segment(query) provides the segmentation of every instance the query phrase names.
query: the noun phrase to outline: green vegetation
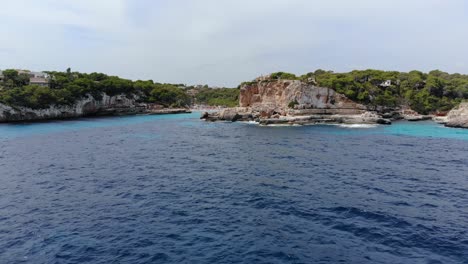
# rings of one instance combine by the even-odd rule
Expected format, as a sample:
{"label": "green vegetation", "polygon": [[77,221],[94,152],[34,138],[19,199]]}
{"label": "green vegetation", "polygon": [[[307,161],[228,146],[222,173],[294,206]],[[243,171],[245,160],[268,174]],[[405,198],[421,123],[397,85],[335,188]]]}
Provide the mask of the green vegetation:
{"label": "green vegetation", "polygon": [[[29,77],[28,75],[23,73],[19,75],[18,71],[14,70],[7,70],[3,71],[3,73],[4,77],[3,86],[9,88],[15,88],[15,87],[27,85],[29,82]],[[2,86],[1,82],[0,86]]]}
{"label": "green vegetation", "polygon": [[[239,89],[224,88],[214,89],[207,86],[195,88],[183,85],[155,83],[151,80],[145,81],[133,81],[100,73],[85,73],[73,72],[69,69],[64,72],[49,72],[49,86],[29,85],[29,75],[15,70],[3,70],[3,79],[0,83],[0,102],[12,106],[23,106],[37,109],[50,107],[52,105],[71,105],[78,100],[91,95],[97,100],[101,99],[104,93],[111,96],[122,94],[131,97],[137,97],[139,102],[160,104],[166,107],[184,107],[192,103],[233,107],[238,105],[239,95]],[[450,74],[437,70],[426,73],[418,71],[404,72],[372,70],[354,71],[347,73],[335,73],[330,71],[318,70],[301,76],[283,72],[272,73],[266,81],[283,80],[300,80],[314,83],[319,86],[332,88],[338,92],[344,94],[351,99],[375,108],[392,108],[403,105],[409,106],[414,110],[423,114],[448,111],[460,102],[468,99],[468,75],[457,74]],[[257,83],[254,81],[242,85]],[[289,105],[294,108],[294,101]]]}
{"label": "green vegetation", "polygon": [[335,73],[330,71],[319,70],[297,77],[295,75],[282,72],[272,74],[271,79],[314,80],[318,86],[331,88],[340,93],[345,94],[348,98],[375,108],[380,107],[385,107],[390,108],[402,105],[410,106],[414,110],[420,113],[425,114],[441,111],[448,111],[463,100],[468,99],[468,75],[457,74],[450,74],[437,70],[427,73],[423,73],[419,71],[412,71],[408,73],[392,71],[369,70],[359,71],[358,70],[347,73]]}
{"label": "green vegetation", "polygon": [[289,108],[293,108],[298,104],[300,104],[296,101],[298,100],[293,101],[289,102],[288,106]]}
{"label": "green vegetation", "polygon": [[275,72],[277,73],[273,73],[270,75],[270,79],[277,80],[296,80],[299,78],[295,75],[291,73],[281,72]]}
{"label": "green vegetation", "polygon": [[335,73],[320,71],[316,71],[314,75],[318,85],[333,88],[338,92],[344,94],[353,100],[373,106],[394,107],[400,105],[407,105],[417,112],[424,114],[440,111],[448,111],[462,100],[468,98],[468,75],[454,74],[450,74],[436,70],[426,74],[419,71],[412,71],[407,73],[392,71],[364,70],[366,71],[353,71],[349,73]]}
{"label": "green vegetation", "polygon": [[231,88],[209,88],[205,86],[197,91],[195,98],[195,102],[198,104],[203,104],[213,106],[218,106],[233,107],[238,106],[239,98],[239,89]]}
{"label": "green vegetation", "polygon": [[162,84],[156,83],[153,88],[150,92],[149,96],[144,96],[145,101],[148,102],[161,104],[167,107],[185,107],[190,105],[190,97],[186,94],[184,90],[172,84]]}
{"label": "green vegetation", "polygon": [[33,85],[29,85],[29,75],[20,74],[15,70],[7,70],[3,71],[4,79],[0,84],[0,102],[12,106],[22,106],[36,109],[43,108],[47,108],[52,105],[70,105],[81,99],[91,95],[98,100],[102,98],[103,92],[111,96],[121,94],[125,95],[129,97],[137,96],[140,102],[155,103],[163,105],[166,107],[183,107],[190,104],[190,98],[182,89],[175,85],[169,84],[153,83],[153,81],[133,81],[113,76],[109,76],[102,73],[92,73],[90,74],[75,72],[68,69],[64,72],[46,72],[50,75],[49,82],[49,87]]}
{"label": "green vegetation", "polygon": [[236,87],[239,89],[243,86],[248,86],[252,85],[257,84],[257,81],[250,81],[246,82],[243,82]]}

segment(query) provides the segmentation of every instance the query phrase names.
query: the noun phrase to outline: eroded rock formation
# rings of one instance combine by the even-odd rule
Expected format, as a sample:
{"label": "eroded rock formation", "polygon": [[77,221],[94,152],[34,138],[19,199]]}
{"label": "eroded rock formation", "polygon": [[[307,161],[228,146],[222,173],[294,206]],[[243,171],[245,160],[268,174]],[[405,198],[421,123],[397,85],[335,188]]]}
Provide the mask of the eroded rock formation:
{"label": "eroded rock formation", "polygon": [[446,118],[446,122],[445,125],[449,127],[451,127],[468,128],[468,102],[464,102],[459,105],[449,112]]}
{"label": "eroded rock formation", "polygon": [[[332,89],[319,87],[296,80],[276,80],[274,81],[263,81],[245,85],[241,87],[240,94],[240,107],[248,107],[255,111],[273,111],[285,115],[290,113],[295,115],[305,112],[301,110],[319,109],[326,110],[325,112],[331,113],[358,114],[362,113],[366,110],[365,106],[356,103],[350,100],[343,95],[337,93]],[[324,113],[322,110],[317,112]],[[308,113],[311,111],[304,111]]]}
{"label": "eroded rock formation", "polygon": [[205,113],[202,118],[209,121],[225,120],[226,121],[256,121],[263,125],[278,124],[299,124],[322,123],[377,123],[388,124],[392,122],[375,113],[368,112],[365,106],[354,102],[343,95],[335,92],[333,89],[318,87],[311,83],[307,83],[297,80],[276,80],[262,79],[255,82],[244,84],[240,89],[239,107],[235,108],[228,108],[216,113]]}
{"label": "eroded rock formation", "polygon": [[103,93],[101,100],[97,100],[91,96],[80,100],[72,105],[54,106],[44,109],[33,109],[25,107],[13,107],[2,104],[0,104],[0,122],[36,121],[38,120],[61,119],[98,115],[121,115],[144,114],[155,114],[180,113],[191,112],[186,109],[159,109],[150,104],[137,103],[138,97],[136,96],[128,97],[124,95],[109,96]]}

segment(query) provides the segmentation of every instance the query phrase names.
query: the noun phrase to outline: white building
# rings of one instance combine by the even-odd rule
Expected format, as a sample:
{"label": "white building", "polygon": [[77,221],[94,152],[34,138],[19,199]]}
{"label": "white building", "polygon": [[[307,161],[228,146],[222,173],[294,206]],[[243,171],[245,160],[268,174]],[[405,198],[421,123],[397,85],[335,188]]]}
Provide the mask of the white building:
{"label": "white building", "polygon": [[391,80],[387,80],[383,82],[379,85],[382,87],[390,87],[392,85],[392,81]]}

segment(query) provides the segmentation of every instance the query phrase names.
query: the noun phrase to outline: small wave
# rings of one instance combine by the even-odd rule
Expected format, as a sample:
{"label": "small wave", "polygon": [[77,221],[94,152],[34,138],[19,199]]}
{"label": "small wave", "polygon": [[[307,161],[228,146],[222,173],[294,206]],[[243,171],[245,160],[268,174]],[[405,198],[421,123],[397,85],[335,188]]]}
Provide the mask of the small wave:
{"label": "small wave", "polygon": [[292,124],[287,123],[283,124],[272,124],[264,125],[262,126],[273,127],[288,127],[299,126],[303,126],[300,124]]}
{"label": "small wave", "polygon": [[343,215],[347,217],[360,217],[364,219],[371,220],[382,223],[385,223],[392,226],[396,226],[401,227],[405,226],[407,227],[412,225],[409,222],[387,214],[379,212],[374,212],[361,209],[353,207],[336,207],[332,208],[325,209],[329,211],[338,213]]}
{"label": "small wave", "polygon": [[337,126],[345,128],[361,128],[366,129],[371,128],[375,128],[379,125],[373,124],[340,124]]}
{"label": "small wave", "polygon": [[240,123],[250,124],[254,125],[258,125],[260,123],[256,121],[243,121]]}

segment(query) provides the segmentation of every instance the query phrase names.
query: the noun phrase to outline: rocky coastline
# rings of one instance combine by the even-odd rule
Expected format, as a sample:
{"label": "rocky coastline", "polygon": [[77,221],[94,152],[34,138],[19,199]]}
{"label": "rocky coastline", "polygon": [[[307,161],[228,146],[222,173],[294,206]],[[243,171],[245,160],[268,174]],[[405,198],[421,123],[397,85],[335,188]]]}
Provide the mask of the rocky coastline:
{"label": "rocky coastline", "polygon": [[448,127],[463,128],[468,129],[468,102],[464,102],[450,111],[447,115],[444,124]]}
{"label": "rocky coastline", "polygon": [[241,121],[252,121],[257,122],[261,125],[299,125],[322,124],[391,124],[391,120],[383,118],[379,115],[372,112],[365,112],[361,114],[334,114],[325,112],[324,114],[316,113],[317,114],[312,114],[290,115],[292,114],[283,115],[275,114],[271,116],[266,116],[262,117],[262,113],[251,109],[252,108],[228,108],[222,110],[219,112],[210,113],[206,112],[202,114],[201,119],[208,121],[228,121],[232,122]]}
{"label": "rocky coastline", "polygon": [[[462,103],[453,109],[446,115],[421,115],[409,108],[401,107],[394,109],[386,109],[372,108],[355,102],[329,88],[319,87],[313,81],[307,82],[296,80],[272,80],[264,77],[240,86],[239,107],[227,108],[199,105],[193,105],[192,109],[196,111],[205,111],[200,118],[209,121],[252,121],[264,125],[299,125],[322,124],[381,124],[388,125],[397,120],[418,121],[432,120],[448,127],[468,128],[468,102]],[[44,109],[36,109],[0,104],[0,123],[17,122],[27,122],[97,116],[147,115],[191,113],[189,108],[166,108],[161,105],[149,103],[142,103],[138,95],[126,95],[122,94],[110,96],[104,93],[97,99],[90,95],[77,101],[72,105],[54,105]]]}
{"label": "rocky coastline", "polygon": [[273,80],[264,77],[257,79],[253,82],[242,85],[240,89],[239,107],[222,109],[214,112],[204,112],[200,118],[207,121],[253,121],[263,125],[299,125],[322,124],[381,124],[388,125],[397,120],[405,120],[413,122],[419,121],[432,120],[450,127],[459,127],[468,128],[468,103],[463,103],[452,111],[446,116],[422,115],[406,107],[401,107],[393,109],[370,109],[366,106],[355,102],[329,88],[319,87],[312,81],[308,82],[296,80]]}
{"label": "rocky coastline", "polygon": [[253,121],[257,122],[261,125],[296,125],[319,124],[337,123],[350,124],[391,124],[391,118],[386,118],[374,111],[369,111],[366,106],[354,102],[350,100],[345,96],[336,92],[332,89],[317,86],[312,83],[308,83],[297,80],[269,80],[267,79],[241,85],[240,91],[239,107],[233,108],[227,108],[220,111],[211,113],[205,112],[201,118],[207,121]]}
{"label": "rocky coastline", "polygon": [[72,105],[52,106],[45,109],[35,109],[24,107],[14,107],[3,104],[0,104],[0,123],[17,122],[22,122],[67,119],[95,116],[115,116],[147,114],[150,115],[171,114],[190,113],[191,111],[186,108],[165,108],[160,105],[144,103],[139,103],[136,95],[132,96],[120,95],[110,96],[106,94],[102,94],[101,99],[98,100],[90,95],[86,98],[79,100]]}

